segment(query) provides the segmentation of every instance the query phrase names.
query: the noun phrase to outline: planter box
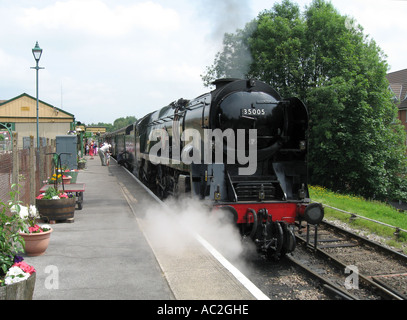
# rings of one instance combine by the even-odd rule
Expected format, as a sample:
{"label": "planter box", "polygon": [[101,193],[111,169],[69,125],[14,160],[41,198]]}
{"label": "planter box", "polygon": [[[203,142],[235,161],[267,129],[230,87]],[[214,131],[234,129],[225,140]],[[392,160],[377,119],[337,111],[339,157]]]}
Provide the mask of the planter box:
{"label": "planter box", "polygon": [[0,287],[0,300],[32,300],[35,284],[36,277],[36,273],[33,273],[27,280],[16,283],[2,287]]}
{"label": "planter box", "polygon": [[66,173],[69,174],[72,178],[70,182],[73,184],[75,184],[76,183],[79,172],[77,171],[73,171]]}
{"label": "planter box", "polygon": [[44,199],[36,199],[36,206],[38,210],[41,217],[53,221],[60,220],[64,220],[74,218],[75,207],[76,203],[76,198],[74,197],[72,198],[66,198],[54,200]]}

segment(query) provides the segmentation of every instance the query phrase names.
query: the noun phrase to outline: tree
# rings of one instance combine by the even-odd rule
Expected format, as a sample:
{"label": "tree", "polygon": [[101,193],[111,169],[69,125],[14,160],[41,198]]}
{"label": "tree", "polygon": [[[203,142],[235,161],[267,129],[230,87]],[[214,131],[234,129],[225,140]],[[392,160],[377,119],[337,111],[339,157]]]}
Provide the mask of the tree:
{"label": "tree", "polygon": [[247,44],[253,58],[245,74],[246,78],[255,77],[268,83],[285,97],[296,96],[303,100],[308,107],[310,114],[310,138],[309,163],[311,182],[325,186],[335,190],[383,199],[390,198],[407,198],[405,178],[407,171],[405,142],[405,133],[396,117],[398,108],[391,102],[386,75],[388,67],[384,54],[374,41],[363,34],[363,28],[356,25],[349,17],[340,15],[331,3],[320,0],[314,0],[301,15],[298,5],[285,0],[280,4],[275,4],[271,10],[265,10],[243,30],[238,30],[236,34],[224,36],[227,44],[222,53],[218,53],[212,66],[206,76],[227,76],[231,71],[224,66],[230,67],[236,64],[242,44]]}
{"label": "tree", "polygon": [[126,118],[122,117],[117,119],[113,122],[113,131],[116,130],[123,128],[131,124],[132,124],[137,121],[136,117],[132,116],[127,116]]}
{"label": "tree", "polygon": [[98,122],[97,124],[93,123],[86,126],[95,127],[105,127],[107,132],[109,132],[113,131],[113,125],[109,123]]}
{"label": "tree", "polygon": [[126,127],[131,124],[135,123],[137,120],[137,118],[133,116],[127,116],[124,118],[125,117],[117,118],[113,123],[113,124],[108,123],[104,123],[100,122],[96,124],[91,124],[88,126],[97,126],[106,127],[106,131],[108,132],[112,132],[119,129]]}

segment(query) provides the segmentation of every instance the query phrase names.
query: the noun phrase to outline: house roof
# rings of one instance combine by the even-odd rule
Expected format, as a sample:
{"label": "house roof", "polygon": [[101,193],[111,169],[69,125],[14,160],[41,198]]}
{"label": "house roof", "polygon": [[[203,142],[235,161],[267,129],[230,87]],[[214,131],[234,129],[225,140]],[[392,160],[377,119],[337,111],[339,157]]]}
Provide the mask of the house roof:
{"label": "house roof", "polygon": [[407,109],[407,69],[402,70],[390,73],[387,74],[387,78],[389,82],[389,88],[400,103],[398,106],[399,109]]}
{"label": "house roof", "polygon": [[[36,98],[26,93],[23,93],[23,94],[8,100],[0,100],[0,108],[2,105],[6,105],[6,104],[25,96],[31,99],[36,100]],[[70,117],[74,118],[76,117],[72,114],[66,111],[52,105],[41,100],[39,100],[39,102],[49,107],[59,111],[62,112]]]}

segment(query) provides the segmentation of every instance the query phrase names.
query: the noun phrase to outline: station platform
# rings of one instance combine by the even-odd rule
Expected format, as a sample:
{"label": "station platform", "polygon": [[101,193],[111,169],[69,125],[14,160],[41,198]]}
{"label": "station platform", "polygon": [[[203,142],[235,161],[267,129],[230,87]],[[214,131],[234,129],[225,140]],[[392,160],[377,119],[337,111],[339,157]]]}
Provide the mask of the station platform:
{"label": "station platform", "polygon": [[38,300],[255,300],[260,298],[251,290],[217,259],[192,234],[172,226],[171,220],[165,217],[165,210],[152,202],[145,189],[123,168],[111,161],[110,166],[102,166],[99,157],[88,158],[86,169],[80,171],[77,182],[86,184],[83,200],[82,210],[76,210],[73,223],[58,223],[50,225],[53,229],[49,246],[44,255],[36,257],[24,256],[25,261],[36,269],[37,275],[33,299]]}

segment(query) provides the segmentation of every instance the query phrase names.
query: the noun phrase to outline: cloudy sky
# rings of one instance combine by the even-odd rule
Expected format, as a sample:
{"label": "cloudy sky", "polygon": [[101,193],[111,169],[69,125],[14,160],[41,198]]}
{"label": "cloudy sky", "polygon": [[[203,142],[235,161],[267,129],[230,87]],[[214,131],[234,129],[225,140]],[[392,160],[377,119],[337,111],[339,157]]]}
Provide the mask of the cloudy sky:
{"label": "cloudy sky", "polygon": [[[46,68],[40,71],[39,99],[74,114],[77,120],[87,124],[102,122],[111,123],[119,117],[134,116],[139,118],[147,113],[158,109],[179,98],[191,99],[209,90],[203,87],[200,75],[205,72],[205,67],[212,64],[216,53],[221,50],[223,32],[233,32],[254,18],[263,10],[272,8],[275,1],[270,0],[87,0],[0,0],[0,100],[10,99],[25,92],[35,97],[35,71],[29,68],[36,65],[31,51],[37,40],[43,51],[39,66]],[[354,18],[363,26],[365,33],[375,40],[388,57],[391,72],[407,68],[405,36],[407,32],[407,24],[403,23],[407,9],[407,1],[385,0],[332,0],[333,5],[343,14]],[[301,9],[312,0],[296,0]]]}

